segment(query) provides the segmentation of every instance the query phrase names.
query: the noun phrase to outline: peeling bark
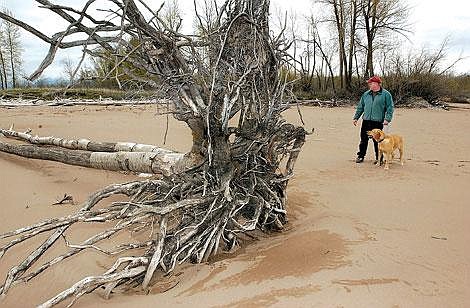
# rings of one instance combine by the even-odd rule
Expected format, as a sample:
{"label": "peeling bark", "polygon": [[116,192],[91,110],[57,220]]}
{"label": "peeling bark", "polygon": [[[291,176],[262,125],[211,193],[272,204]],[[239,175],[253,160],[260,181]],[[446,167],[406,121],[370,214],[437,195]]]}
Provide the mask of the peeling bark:
{"label": "peeling bark", "polygon": [[143,173],[151,173],[169,175],[175,173],[175,166],[183,159],[184,155],[180,153],[171,152],[166,150],[151,152],[95,152],[79,150],[60,149],[48,147],[42,147],[35,145],[20,145],[4,143],[0,141],[0,151],[28,158],[56,161],[61,163],[105,170],[118,171],[127,171]]}
{"label": "peeling bark", "polygon": [[18,132],[11,129],[6,130],[4,129],[0,129],[0,134],[1,134],[8,138],[12,138],[27,142],[31,144],[40,145],[47,145],[61,147],[73,150],[80,150],[98,152],[116,152],[120,151],[127,152],[143,152],[166,153],[170,154],[175,152],[152,145],[129,142],[96,142],[85,139],[74,140],[50,136],[44,137],[34,136],[27,132]]}

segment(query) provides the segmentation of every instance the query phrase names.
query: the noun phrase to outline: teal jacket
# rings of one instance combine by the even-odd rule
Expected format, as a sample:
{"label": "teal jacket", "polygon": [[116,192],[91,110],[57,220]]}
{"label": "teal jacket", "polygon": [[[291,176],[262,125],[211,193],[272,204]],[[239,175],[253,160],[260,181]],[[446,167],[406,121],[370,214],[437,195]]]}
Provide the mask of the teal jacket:
{"label": "teal jacket", "polygon": [[356,112],[353,119],[358,120],[362,114],[363,116],[363,120],[369,120],[373,121],[382,122],[385,120],[391,122],[393,115],[394,109],[394,105],[393,101],[392,96],[386,89],[381,88],[373,98],[371,90],[366,91],[361,97],[356,109]]}

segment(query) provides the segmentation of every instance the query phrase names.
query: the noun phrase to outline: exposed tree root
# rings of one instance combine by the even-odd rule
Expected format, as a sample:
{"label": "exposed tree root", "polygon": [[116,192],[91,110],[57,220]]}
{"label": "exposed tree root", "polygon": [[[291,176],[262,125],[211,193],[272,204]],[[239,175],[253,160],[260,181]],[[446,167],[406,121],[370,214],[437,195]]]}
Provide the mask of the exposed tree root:
{"label": "exposed tree root", "polygon": [[[160,180],[150,180],[110,186],[90,197],[79,212],[65,217],[48,220],[0,235],[1,239],[11,239],[0,248],[0,256],[19,243],[47,231],[53,234],[19,264],[10,270],[4,284],[0,289],[2,295],[6,295],[11,286],[28,281],[52,266],[84,250],[95,250],[110,256],[128,254],[132,255],[118,259],[116,265],[102,275],[85,278],[74,285],[43,304],[43,307],[49,307],[70,297],[75,299],[99,287],[103,287],[108,295],[118,286],[147,288],[155,271],[171,272],[176,265],[186,261],[199,262],[205,261],[221,249],[228,250],[233,247],[239,236],[258,227],[263,230],[280,230],[286,222],[285,199],[285,186],[292,170],[286,170],[286,173],[276,172],[262,153],[266,151],[268,146],[276,149],[273,153],[291,154],[299,152],[296,146],[301,146],[305,133],[285,124],[279,128],[280,136],[289,138],[273,138],[280,141],[272,143],[267,141],[253,142],[252,150],[240,153],[238,159],[240,165],[244,165],[230,181],[225,190],[213,190],[221,180],[216,175],[208,173],[205,166],[171,177],[165,177]],[[25,274],[28,269],[61,237],[66,238],[66,229],[77,223],[102,223],[111,221],[114,226],[98,233],[79,244],[71,244],[67,242],[68,251],[43,264],[35,271]],[[136,243],[122,243],[110,251],[99,247],[100,243],[122,232],[132,232],[137,230],[147,230],[150,240]],[[129,197],[128,201],[115,202],[103,208],[94,209],[95,205],[103,199],[114,194],[123,194]],[[137,252],[143,250],[141,257],[134,257],[130,251]]]}
{"label": "exposed tree root", "polygon": [[[96,1],[88,0],[81,11],[64,6],[52,5],[46,0],[35,0],[70,23],[67,29],[49,37],[13,17],[0,12],[1,17],[29,31],[51,45],[49,53],[31,78],[36,78],[52,61],[58,48],[81,46],[89,52],[88,44],[99,45],[101,49],[96,55],[109,60],[110,55],[116,56],[114,71],[119,82],[118,70],[127,70],[127,75],[146,80],[151,85],[162,83],[172,100],[169,110],[177,120],[184,121],[192,132],[193,140],[191,151],[185,155],[142,145],[119,143],[96,143],[83,139],[74,141],[51,137],[34,137],[29,134],[3,130],[3,135],[20,139],[29,143],[20,145],[0,142],[0,151],[31,158],[46,159],[101,169],[161,173],[162,178],[111,186],[92,195],[79,211],[66,217],[51,219],[1,235],[0,257],[18,244],[47,232],[51,234],[42,244],[9,271],[0,292],[4,296],[12,286],[32,279],[52,266],[85,250],[94,250],[116,259],[116,263],[102,275],[85,278],[43,304],[46,308],[70,298],[74,301],[82,295],[97,289],[103,289],[107,297],[118,288],[148,288],[156,271],[171,273],[177,265],[187,261],[204,262],[221,250],[229,250],[253,230],[281,230],[287,222],[286,205],[286,188],[307,133],[303,128],[285,123],[280,114],[289,107],[286,98],[289,70],[284,51],[290,46],[281,37],[271,38],[268,24],[269,0],[228,0],[213,10],[216,16],[198,17],[199,36],[183,35],[168,27],[159,14],[147,6],[144,1],[124,0],[105,0],[112,18],[101,21],[102,15],[95,16],[87,9]],[[67,240],[69,228],[77,223],[113,225],[79,243],[71,243]],[[139,232],[147,235],[145,240],[121,243],[110,249],[105,249],[104,242],[124,232]],[[67,251],[42,264],[33,271],[31,267],[61,238],[65,240]],[[125,194],[129,199],[94,208],[99,201],[114,194]],[[86,35],[88,39],[74,41],[72,34]],[[142,5],[147,12],[141,12]]]}

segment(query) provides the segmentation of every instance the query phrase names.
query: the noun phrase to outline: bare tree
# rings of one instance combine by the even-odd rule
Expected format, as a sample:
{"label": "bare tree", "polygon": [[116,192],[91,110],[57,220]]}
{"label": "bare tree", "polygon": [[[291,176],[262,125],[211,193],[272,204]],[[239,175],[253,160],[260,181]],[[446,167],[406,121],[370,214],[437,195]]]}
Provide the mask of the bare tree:
{"label": "bare tree", "polygon": [[405,103],[410,96],[420,97],[431,103],[432,103],[440,97],[450,94],[446,80],[451,69],[459,62],[463,59],[461,56],[457,57],[450,62],[448,60],[447,50],[449,43],[449,37],[446,37],[436,49],[422,48],[419,50],[411,50],[404,56],[402,52],[395,51],[388,53],[384,66],[387,70],[384,72],[387,76],[387,87],[394,91],[394,95],[398,104]]}
{"label": "bare tree", "polygon": [[325,21],[332,25],[335,33],[333,37],[336,41],[336,48],[335,53],[339,59],[333,63],[338,67],[337,73],[340,81],[340,87],[350,90],[354,71],[356,71],[358,77],[374,75],[375,72],[374,67],[375,62],[374,53],[384,47],[384,52],[390,48],[390,45],[396,44],[396,34],[406,37],[410,32],[407,22],[409,8],[400,0],[316,0],[313,2],[322,5],[323,11],[327,13]]}
{"label": "bare tree", "polygon": [[[21,42],[21,37],[20,30],[19,26],[5,19],[0,26],[0,31],[4,33],[2,36],[5,53],[0,56],[0,61],[9,62],[9,66],[11,75],[11,85],[14,89],[17,85],[18,81],[18,74],[21,69],[22,63],[22,54],[23,50]],[[3,12],[4,14],[11,15],[11,13],[8,9],[4,9]],[[5,68],[3,68],[4,73],[6,74]]]}
{"label": "bare tree", "polygon": [[[42,138],[9,130],[1,130],[4,136],[20,139],[30,144],[19,145],[0,142],[1,151],[28,157],[49,159],[97,168],[119,169],[159,173],[161,178],[110,186],[91,195],[80,211],[67,217],[48,220],[1,235],[1,239],[10,238],[0,249],[0,257],[17,244],[44,232],[51,233],[45,241],[8,273],[0,292],[4,296],[12,286],[32,279],[55,264],[84,250],[93,249],[118,258],[113,266],[103,274],[86,278],[44,303],[42,307],[50,307],[70,297],[75,299],[102,286],[107,296],[116,288],[147,288],[155,271],[170,272],[179,264],[186,261],[202,262],[222,249],[229,250],[253,230],[281,230],[286,222],[286,188],[306,135],[305,129],[285,122],[280,113],[289,107],[285,95],[286,83],[279,71],[280,65],[288,65],[280,48],[281,39],[271,39],[268,25],[269,0],[228,0],[216,7],[217,16],[211,24],[213,31],[203,31],[204,36],[190,36],[179,33],[167,25],[160,14],[141,0],[139,7],[134,0],[110,0],[104,7],[112,19],[100,19],[88,8],[96,1],[90,0],[80,9],[53,4],[46,0],[35,1],[68,21],[70,26],[50,37],[3,12],[0,17],[26,29],[51,45],[48,55],[30,78],[35,79],[52,61],[58,48],[80,46],[93,55],[92,45],[97,45],[116,56],[119,64],[124,62],[146,72],[144,78],[158,86],[164,86],[171,99],[170,109],[176,119],[186,123],[193,135],[191,150],[184,155],[153,146],[130,143],[102,143],[85,140],[65,140],[61,138]],[[68,244],[68,252],[29,270],[58,239],[68,238],[67,229],[77,222],[90,223],[113,222],[114,227],[107,228],[77,245]],[[146,232],[151,240],[134,243],[123,243],[110,251],[99,247],[102,240],[133,229]],[[98,202],[114,194],[128,195],[129,199],[98,208],[94,207]],[[66,41],[72,34],[85,33],[86,39]]]}
{"label": "bare tree", "polygon": [[209,0],[199,0],[194,2],[194,7],[196,14],[193,21],[193,27],[195,28],[195,32],[202,36],[203,35],[209,35],[215,28],[217,24],[218,14],[219,14],[218,10],[217,1]]}
{"label": "bare tree", "polygon": [[75,78],[76,64],[70,57],[67,57],[61,60],[61,61],[63,72],[65,75],[68,83],[71,84],[72,84]]}
{"label": "bare tree", "polygon": [[1,24],[0,25],[0,75],[1,89],[6,89],[8,85],[7,82],[7,68],[8,68],[5,55],[6,55],[6,48],[4,42],[5,42],[4,35]]}
{"label": "bare tree", "polygon": [[165,23],[168,28],[171,29],[175,31],[179,31],[182,25],[183,20],[181,16],[181,12],[177,0],[171,0],[164,3],[162,14],[163,14],[162,19]]}
{"label": "bare tree", "polygon": [[[318,52],[321,58],[320,69],[316,69],[317,73],[317,77],[320,83],[321,78],[324,77],[323,90],[326,90],[327,85],[329,80],[334,93],[336,91],[336,87],[334,81],[334,71],[332,61],[333,53],[329,52],[329,48],[325,45],[318,29],[318,21],[312,16],[310,16],[309,21],[309,33],[310,40],[303,40],[304,42],[313,44],[315,48],[315,52]],[[318,87],[322,90],[322,85]]]}
{"label": "bare tree", "polygon": [[[8,53],[7,42],[4,23],[3,19],[0,23],[0,74],[1,88],[5,90],[8,86],[8,77],[10,73],[10,67],[8,64],[8,56],[7,58]],[[1,10],[5,11],[5,8]]]}
{"label": "bare tree", "polygon": [[358,6],[358,0],[350,0],[348,8],[349,16],[349,45],[348,56],[347,65],[347,69],[345,73],[345,78],[346,88],[349,89],[351,88],[353,71],[353,59],[356,53],[356,41],[357,23],[358,13],[359,15]]}
{"label": "bare tree", "polygon": [[348,73],[344,71],[346,71],[348,67],[347,63],[346,50],[346,33],[347,23],[346,8],[345,4],[343,0],[328,0],[324,1],[321,1],[331,8],[333,12],[333,21],[332,21],[335,26],[337,33],[337,41],[338,51],[340,87],[343,88],[345,87],[345,77]]}
{"label": "bare tree", "polygon": [[409,26],[407,23],[408,14],[410,9],[400,0],[360,0],[360,9],[362,17],[359,24],[359,28],[365,30],[366,42],[366,66],[365,75],[370,76],[374,75],[374,59],[373,57],[374,51],[377,47],[374,42],[378,36],[384,37],[391,33],[396,33],[405,36],[410,33]]}

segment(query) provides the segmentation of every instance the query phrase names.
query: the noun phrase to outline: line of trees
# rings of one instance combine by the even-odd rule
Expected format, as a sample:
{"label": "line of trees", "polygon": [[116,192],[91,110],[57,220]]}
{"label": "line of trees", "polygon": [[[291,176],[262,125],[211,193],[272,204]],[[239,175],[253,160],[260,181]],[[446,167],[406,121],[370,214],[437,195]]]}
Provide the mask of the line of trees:
{"label": "line of trees", "polygon": [[[400,47],[398,43],[398,36],[405,38],[411,31],[408,23],[409,7],[399,0],[314,0],[315,13],[307,17],[307,32],[298,34],[298,30],[291,26],[292,38],[300,42],[293,47],[300,51],[294,50],[292,54],[297,55],[301,74],[309,76],[315,75],[319,78],[323,75],[324,81],[318,81],[321,89],[330,88],[334,91],[341,89],[350,91],[353,87],[353,76],[360,80],[378,73],[376,65],[380,60],[378,56],[384,50],[388,51]],[[292,16],[292,20],[297,20],[297,16]]]}
{"label": "line of trees", "polygon": [[[14,88],[19,85],[23,58],[22,56],[23,52],[20,29],[18,26],[6,20],[0,19],[0,85],[1,89]],[[4,13],[12,16],[12,12],[10,10],[3,8],[2,10]]]}
{"label": "line of trees", "polygon": [[[424,47],[420,50],[403,51],[405,44],[412,32],[409,20],[411,8],[402,0],[313,0],[312,13],[300,17],[294,13],[286,16],[281,12],[277,12],[278,28],[285,30],[283,35],[291,40],[292,44],[288,50],[296,64],[296,70],[287,72],[292,80],[298,80],[294,91],[301,97],[332,97],[353,97],[364,91],[364,80],[373,75],[384,75],[387,88],[397,89],[400,93],[399,97],[405,99],[409,96],[421,96],[430,100],[445,94],[445,86],[435,86],[452,76],[452,68],[463,58],[457,58],[453,63],[448,64],[447,49],[449,45],[449,38],[445,38],[440,46],[433,50]],[[303,17],[305,22],[299,22]]]}
{"label": "line of trees", "polygon": [[[411,27],[408,21],[411,9],[403,0],[314,0],[311,6],[313,13],[302,16],[278,12],[271,15],[271,24],[277,24],[279,36],[291,43],[286,45],[286,49],[295,64],[295,69],[289,68],[286,72],[292,80],[296,80],[293,91],[301,98],[321,97],[349,97],[357,95],[364,89],[364,81],[367,77],[378,74],[385,77],[387,87],[399,91],[398,97],[406,99],[406,96],[418,96],[426,92],[425,99],[432,99],[443,94],[444,87],[434,87],[444,75],[448,77],[452,67],[461,59],[446,67],[448,38],[435,50],[424,49],[403,53],[403,46],[411,33]],[[101,50],[94,50],[89,57],[90,61],[79,70],[75,67],[78,63],[69,58],[62,61],[64,77],[61,85],[74,84],[79,86],[112,88],[139,89],[153,87],[158,80],[149,81],[144,72],[133,69],[126,61],[117,61],[119,55],[112,55]],[[17,26],[4,20],[0,23],[0,79],[2,89],[18,86],[18,73],[21,67],[22,53],[20,34]],[[181,27],[182,15],[177,0],[166,1],[159,14],[168,28],[178,31]],[[200,5],[199,20],[193,24],[206,23],[209,30],[212,17],[217,16],[212,7],[214,3],[206,0]],[[44,83],[40,80],[31,85],[40,85]],[[195,26],[193,32],[202,31]],[[8,14],[12,14],[8,10],[4,10]]]}

